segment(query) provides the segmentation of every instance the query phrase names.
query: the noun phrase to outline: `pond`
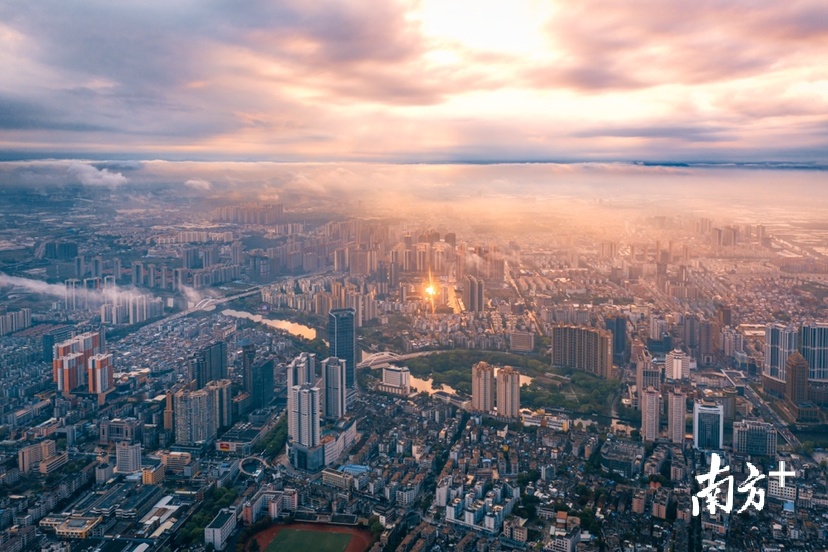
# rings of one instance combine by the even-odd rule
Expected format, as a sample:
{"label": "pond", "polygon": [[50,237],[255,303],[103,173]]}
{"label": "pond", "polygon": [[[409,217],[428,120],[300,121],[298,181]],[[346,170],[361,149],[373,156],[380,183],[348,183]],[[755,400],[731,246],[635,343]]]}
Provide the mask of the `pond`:
{"label": "pond", "polygon": [[[410,379],[411,387],[419,392],[425,392],[432,395],[438,391],[445,391],[449,393],[456,393],[456,390],[447,384],[443,384],[441,389],[432,389],[433,378],[417,378],[411,375]],[[520,386],[528,385],[533,381],[532,377],[520,374]],[[495,377],[499,369],[500,368],[495,367]]]}

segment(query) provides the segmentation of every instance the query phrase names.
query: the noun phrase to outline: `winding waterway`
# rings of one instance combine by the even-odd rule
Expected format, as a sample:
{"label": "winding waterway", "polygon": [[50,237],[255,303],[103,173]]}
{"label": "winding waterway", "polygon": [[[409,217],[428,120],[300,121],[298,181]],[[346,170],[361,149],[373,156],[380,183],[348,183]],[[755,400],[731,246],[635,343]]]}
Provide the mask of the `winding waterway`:
{"label": "winding waterway", "polygon": [[254,322],[261,323],[276,329],[286,331],[291,334],[311,340],[317,338],[317,333],[315,329],[302,324],[297,323],[286,320],[265,319],[262,315],[256,315],[243,311],[239,311],[227,309],[221,312],[222,315],[248,319]]}

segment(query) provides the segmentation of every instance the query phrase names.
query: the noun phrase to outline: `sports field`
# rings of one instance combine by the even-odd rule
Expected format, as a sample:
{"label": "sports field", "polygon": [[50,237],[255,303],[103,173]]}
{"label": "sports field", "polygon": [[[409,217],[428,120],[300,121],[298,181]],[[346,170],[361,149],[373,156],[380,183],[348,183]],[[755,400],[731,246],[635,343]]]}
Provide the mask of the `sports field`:
{"label": "sports field", "polygon": [[278,533],[268,546],[265,552],[344,552],[353,536],[346,533],[326,533],[315,531],[299,529],[286,529]]}
{"label": "sports field", "polygon": [[295,523],[287,525],[276,524],[255,535],[254,538],[259,542],[260,548],[263,552],[365,552],[371,546],[371,538],[369,532],[352,527],[346,527],[321,524]]}

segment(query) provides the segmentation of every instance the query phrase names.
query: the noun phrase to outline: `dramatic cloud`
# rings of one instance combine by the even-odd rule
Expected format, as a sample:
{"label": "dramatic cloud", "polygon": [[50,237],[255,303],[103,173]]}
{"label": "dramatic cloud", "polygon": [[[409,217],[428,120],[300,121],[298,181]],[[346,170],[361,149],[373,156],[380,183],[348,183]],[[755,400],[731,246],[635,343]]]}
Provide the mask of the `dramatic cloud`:
{"label": "dramatic cloud", "polygon": [[6,159],[38,158],[420,162],[507,160],[653,160],[828,161],[824,113],[828,112],[828,16],[821,0],[705,0],[689,4],[679,0],[540,2],[533,0],[394,0],[382,3],[350,0],[230,2],[112,2],[92,0],[79,5],[51,0],[28,2],[16,0],[0,4],[0,155]]}
{"label": "dramatic cloud", "polygon": [[77,161],[73,161],[68,168],[68,172],[84,185],[93,186],[101,186],[110,187],[122,185],[127,183],[127,179],[120,173],[114,173],[105,168],[103,169],[98,169],[91,165]]}

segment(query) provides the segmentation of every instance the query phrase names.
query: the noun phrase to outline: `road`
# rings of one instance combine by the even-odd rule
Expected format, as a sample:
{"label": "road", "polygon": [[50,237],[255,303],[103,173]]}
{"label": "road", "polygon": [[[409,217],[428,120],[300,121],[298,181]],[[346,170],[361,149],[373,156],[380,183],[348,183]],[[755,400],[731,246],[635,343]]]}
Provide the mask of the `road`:
{"label": "road", "polygon": [[793,435],[788,426],[774,410],[768,406],[765,402],[749,385],[745,385],[745,395],[758,410],[764,420],[773,424],[776,428],[779,434],[791,447],[795,449],[801,446],[801,442]]}
{"label": "road", "polygon": [[213,310],[219,305],[234,301],[238,299],[262,293],[261,292],[261,286],[257,286],[238,294],[218,299],[205,299],[201,301],[194,306],[186,310],[166,317],[141,328],[142,330],[155,328],[171,321],[188,316],[200,310]]}
{"label": "road", "polygon": [[358,364],[357,368],[363,368],[368,367],[372,369],[382,368],[394,363],[410,359],[439,353],[452,351],[453,349],[447,350],[431,350],[405,354],[401,355],[390,352],[383,352],[371,354]]}
{"label": "road", "polygon": [[523,301],[529,315],[534,323],[537,332],[540,336],[544,336],[543,327],[537,317],[535,310],[535,303],[521,293],[520,289],[511,274],[509,265],[506,262],[505,270],[509,284],[513,287],[516,293]]}

